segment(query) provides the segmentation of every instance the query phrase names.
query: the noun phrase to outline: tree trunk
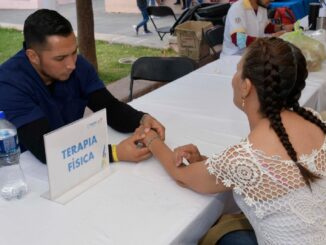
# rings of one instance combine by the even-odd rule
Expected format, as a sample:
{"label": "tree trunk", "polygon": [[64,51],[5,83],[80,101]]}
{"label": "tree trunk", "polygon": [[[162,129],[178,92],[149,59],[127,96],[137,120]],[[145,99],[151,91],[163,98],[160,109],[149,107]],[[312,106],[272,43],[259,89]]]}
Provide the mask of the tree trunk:
{"label": "tree trunk", "polygon": [[77,33],[78,39],[79,51],[94,67],[97,72],[98,68],[97,63],[95,43],[94,30],[94,20],[93,13],[92,0],[76,0],[77,21],[78,31],[78,35]]}

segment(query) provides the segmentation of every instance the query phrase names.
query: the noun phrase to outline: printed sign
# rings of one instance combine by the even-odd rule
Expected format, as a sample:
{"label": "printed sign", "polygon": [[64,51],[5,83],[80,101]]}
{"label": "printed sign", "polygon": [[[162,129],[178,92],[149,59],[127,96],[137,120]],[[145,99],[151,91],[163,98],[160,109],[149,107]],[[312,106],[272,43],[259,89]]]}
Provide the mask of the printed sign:
{"label": "printed sign", "polygon": [[[64,204],[85,190],[79,186],[90,187],[83,182],[89,182],[93,184],[103,178],[108,175],[100,172],[104,171],[108,174],[108,167],[109,163],[108,156],[108,136],[106,114],[106,110],[104,109],[85,118],[81,119],[61,128],[46,134],[44,138],[49,179],[49,198]],[[93,181],[96,175],[101,176],[97,181]],[[73,196],[68,195],[71,190]],[[66,196],[61,198],[64,194]]]}

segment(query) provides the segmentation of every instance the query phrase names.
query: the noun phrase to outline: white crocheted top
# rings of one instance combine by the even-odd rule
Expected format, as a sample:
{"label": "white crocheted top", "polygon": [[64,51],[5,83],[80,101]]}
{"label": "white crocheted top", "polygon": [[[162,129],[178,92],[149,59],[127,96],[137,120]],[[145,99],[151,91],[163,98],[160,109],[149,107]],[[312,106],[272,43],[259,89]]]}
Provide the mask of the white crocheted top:
{"label": "white crocheted top", "polygon": [[257,238],[259,244],[265,244],[322,245],[326,245],[326,137],[322,146],[319,150],[315,150],[309,155],[302,155],[299,161],[312,172],[322,177],[312,184],[312,191],[306,186],[300,173],[294,162],[290,160],[282,160],[277,156],[269,157],[259,150],[253,149],[247,137],[238,144],[228,148],[224,151],[209,158],[206,163],[209,173],[215,175],[218,182],[222,183],[227,187],[233,187],[233,193],[235,201],[247,217],[255,231]]}

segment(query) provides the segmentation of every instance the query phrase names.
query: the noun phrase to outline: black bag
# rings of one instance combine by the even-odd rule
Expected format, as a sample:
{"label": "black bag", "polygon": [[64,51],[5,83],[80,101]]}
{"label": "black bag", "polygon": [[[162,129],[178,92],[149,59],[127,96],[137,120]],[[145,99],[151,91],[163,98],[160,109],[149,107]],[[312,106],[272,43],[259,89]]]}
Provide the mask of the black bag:
{"label": "black bag", "polygon": [[185,22],[189,20],[208,21],[211,21],[213,25],[225,25],[225,18],[230,7],[229,3],[205,3],[197,5],[196,5],[192,7],[185,10],[177,20],[171,28],[170,33],[174,34],[176,26]]}

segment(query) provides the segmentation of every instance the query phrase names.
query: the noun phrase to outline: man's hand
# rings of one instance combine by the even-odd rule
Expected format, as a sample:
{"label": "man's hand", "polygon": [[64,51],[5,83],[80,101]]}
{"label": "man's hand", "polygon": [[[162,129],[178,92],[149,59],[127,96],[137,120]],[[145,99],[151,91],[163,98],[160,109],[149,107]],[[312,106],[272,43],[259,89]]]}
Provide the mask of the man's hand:
{"label": "man's hand", "polygon": [[149,151],[147,147],[141,147],[137,146],[137,142],[141,142],[143,140],[144,136],[143,134],[136,133],[121,142],[117,145],[117,154],[119,161],[138,162],[147,159],[151,156],[151,152]]}
{"label": "man's hand", "polygon": [[165,137],[165,129],[163,125],[158,121],[150,115],[145,113],[141,120],[140,124],[144,127],[144,131],[147,132],[151,129],[155,130],[163,141],[164,141]]}
{"label": "man's hand", "polygon": [[293,31],[294,27],[294,25],[292,24],[286,24],[288,25],[283,25],[283,28],[281,28],[287,32],[289,32]]}
{"label": "man's hand", "polygon": [[184,157],[190,164],[192,163],[202,161],[206,159],[206,157],[201,155],[197,147],[198,146],[196,146],[192,144],[188,144],[188,145],[181,146],[174,149],[174,164],[175,162],[176,166],[180,166],[182,163]]}
{"label": "man's hand", "polygon": [[278,37],[284,34],[284,33],[293,31],[293,29],[294,25],[292,24],[285,25],[281,24],[283,25],[278,25],[275,33],[272,34],[273,37]]}
{"label": "man's hand", "polygon": [[281,30],[281,31],[276,32],[271,35],[273,37],[279,37],[285,33],[287,32],[285,30]]}

